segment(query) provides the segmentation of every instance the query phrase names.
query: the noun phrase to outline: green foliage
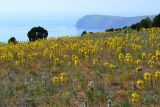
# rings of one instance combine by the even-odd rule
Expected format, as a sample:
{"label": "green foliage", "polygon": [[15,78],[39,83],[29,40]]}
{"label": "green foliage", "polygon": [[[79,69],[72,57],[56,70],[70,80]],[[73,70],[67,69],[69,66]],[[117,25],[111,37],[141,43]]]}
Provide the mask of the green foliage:
{"label": "green foliage", "polygon": [[92,87],[91,89],[90,89],[86,91],[86,95],[91,102],[95,101],[96,100],[96,96],[94,91]]}
{"label": "green foliage", "polygon": [[140,30],[140,23],[138,23],[131,25],[131,27],[129,28],[136,30]]}
{"label": "green foliage", "polygon": [[9,97],[9,98],[14,96],[15,94],[13,89],[11,89],[7,90],[4,94],[5,96]]}
{"label": "green foliage", "polygon": [[29,31],[27,35],[28,37],[30,42],[33,41],[35,41],[39,39],[47,38],[48,34],[48,31],[44,29],[45,28],[38,26],[40,27],[34,27]]}
{"label": "green foliage", "polygon": [[142,20],[140,23],[140,28],[151,28],[152,26],[152,22],[150,18],[148,16],[147,18]]}
{"label": "green foliage", "polygon": [[156,16],[153,20],[153,23],[152,21],[148,16],[147,18],[140,21],[140,23],[138,23],[131,25],[130,29],[131,27],[131,29],[140,30],[142,28],[147,28],[156,27],[160,27],[160,14]]}
{"label": "green foliage", "polygon": [[88,33],[85,31],[83,31],[81,35],[82,36],[86,35]]}
{"label": "green foliage", "polygon": [[114,30],[114,28],[111,28],[104,31],[109,32],[115,31]]}
{"label": "green foliage", "polygon": [[16,44],[17,42],[15,37],[11,37],[8,41],[9,44]]}
{"label": "green foliage", "polygon": [[123,100],[122,103],[121,101],[119,106],[122,107],[132,107],[132,105],[127,98],[126,100]]}
{"label": "green foliage", "polygon": [[98,83],[97,84],[96,82],[95,87],[89,88],[86,92],[86,96],[88,97],[89,101],[94,102],[100,101],[105,102],[107,98],[108,100],[109,98],[109,93],[108,92],[102,84]]}
{"label": "green foliage", "polygon": [[153,27],[160,27],[160,14],[156,16],[153,20]]}
{"label": "green foliage", "polygon": [[31,98],[26,98],[26,106],[29,107],[36,107],[36,103],[35,99]]}

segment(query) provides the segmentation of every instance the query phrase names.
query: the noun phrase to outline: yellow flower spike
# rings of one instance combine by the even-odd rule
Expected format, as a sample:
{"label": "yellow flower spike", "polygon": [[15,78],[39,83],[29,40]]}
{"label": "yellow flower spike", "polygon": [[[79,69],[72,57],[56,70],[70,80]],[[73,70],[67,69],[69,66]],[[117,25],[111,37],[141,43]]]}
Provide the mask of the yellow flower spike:
{"label": "yellow flower spike", "polygon": [[78,66],[80,64],[80,60],[75,60],[74,62],[75,66]]}
{"label": "yellow flower spike", "polygon": [[142,67],[137,67],[136,70],[136,72],[142,72]]}
{"label": "yellow flower spike", "polygon": [[67,59],[67,55],[64,55],[63,58],[66,59]]}
{"label": "yellow flower spike", "polygon": [[142,49],[142,45],[138,45],[137,47],[140,51]]}
{"label": "yellow flower spike", "polygon": [[152,69],[154,67],[155,63],[153,60],[149,60],[148,63],[148,64]]}
{"label": "yellow flower spike", "polygon": [[33,53],[33,56],[36,57],[38,56],[38,53],[34,52],[36,53]]}
{"label": "yellow flower spike", "polygon": [[124,54],[120,53],[118,59],[119,57],[119,60],[120,62],[124,60]]}
{"label": "yellow flower spike", "polygon": [[125,61],[125,62],[130,63],[134,62],[133,61],[132,56],[126,56]]}
{"label": "yellow flower spike", "polygon": [[20,61],[18,60],[16,61],[15,62],[16,65],[20,65]]}
{"label": "yellow flower spike", "polygon": [[156,53],[160,53],[160,50],[156,50]]}
{"label": "yellow flower spike", "polygon": [[154,76],[155,78],[155,80],[160,80],[160,71],[156,71]]}
{"label": "yellow flower spike", "polygon": [[62,84],[66,84],[65,83],[67,80],[67,74],[64,72],[63,71],[60,75],[60,79]]}
{"label": "yellow flower spike", "polygon": [[51,58],[49,59],[53,59],[54,58],[54,54],[50,53],[49,57]]}
{"label": "yellow flower spike", "polygon": [[137,83],[137,87],[140,89],[143,89],[144,88],[144,84],[143,80],[139,80],[135,83]]}
{"label": "yellow flower spike", "polygon": [[59,82],[59,80],[57,76],[53,76],[55,77],[52,77],[52,81],[54,85],[57,85]]}
{"label": "yellow flower spike", "polygon": [[72,61],[74,61],[76,56],[74,53],[72,56]]}
{"label": "yellow flower spike", "polygon": [[144,75],[144,80],[147,81],[151,81],[151,73],[147,72],[145,72]]}
{"label": "yellow flower spike", "polygon": [[146,55],[147,57],[146,53],[142,53],[142,59],[146,59]]}
{"label": "yellow flower spike", "polygon": [[116,68],[116,65],[112,64],[111,65],[110,63],[109,68],[114,69]]}
{"label": "yellow flower spike", "polygon": [[133,92],[135,93],[132,93],[131,98],[132,103],[137,103],[139,100],[139,96],[137,92]]}
{"label": "yellow flower spike", "polygon": [[60,74],[62,77],[66,77],[67,76],[65,72],[63,72]]}
{"label": "yellow flower spike", "polygon": [[20,59],[24,57],[24,53],[20,52],[18,54],[18,58]]}
{"label": "yellow flower spike", "polygon": [[54,61],[55,64],[59,64],[60,60],[59,58],[55,58]]}
{"label": "yellow flower spike", "polygon": [[151,53],[149,53],[149,57],[152,58],[153,54]]}
{"label": "yellow flower spike", "polygon": [[11,60],[14,58],[14,55],[11,53],[8,54],[8,59]]}
{"label": "yellow flower spike", "polygon": [[70,92],[66,92],[65,95],[65,97],[69,97],[70,96]]}
{"label": "yellow flower spike", "polygon": [[110,63],[106,62],[105,61],[104,66],[109,67],[110,65]]}
{"label": "yellow flower spike", "polygon": [[22,59],[21,62],[23,64],[25,64],[25,59]]}
{"label": "yellow flower spike", "polygon": [[28,57],[31,61],[32,58],[32,55],[30,54],[29,53]]}
{"label": "yellow flower spike", "polygon": [[74,60],[79,60],[78,56],[76,56],[75,55]]}
{"label": "yellow flower spike", "polygon": [[138,65],[142,64],[141,63],[141,60],[137,60],[136,63]]}
{"label": "yellow flower spike", "polygon": [[99,49],[102,51],[105,49],[101,48]]}
{"label": "yellow flower spike", "polygon": [[122,49],[122,47],[118,47],[117,52],[117,53],[121,53]]}
{"label": "yellow flower spike", "polygon": [[3,54],[1,57],[1,60],[5,60],[6,58],[5,54],[4,56]]}
{"label": "yellow flower spike", "polygon": [[152,56],[151,58],[152,60],[156,60],[156,56]]}
{"label": "yellow flower spike", "polygon": [[94,59],[93,62],[94,65],[97,65],[98,64],[98,60],[96,59]]}
{"label": "yellow flower spike", "polygon": [[64,61],[60,61],[60,64],[63,65],[64,63]]}
{"label": "yellow flower spike", "polygon": [[156,56],[155,56],[157,61],[159,61],[160,59],[160,50],[156,50]]}

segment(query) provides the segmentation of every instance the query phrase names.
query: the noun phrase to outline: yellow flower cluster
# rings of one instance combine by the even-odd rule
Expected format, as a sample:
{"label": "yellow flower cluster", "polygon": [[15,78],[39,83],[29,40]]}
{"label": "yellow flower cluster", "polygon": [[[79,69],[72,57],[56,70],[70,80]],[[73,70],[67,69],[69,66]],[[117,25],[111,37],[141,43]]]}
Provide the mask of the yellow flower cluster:
{"label": "yellow flower cluster", "polygon": [[62,85],[66,83],[67,81],[67,74],[64,72],[63,71],[60,75],[60,77],[54,76],[53,78],[52,76],[52,81],[54,85],[56,85],[60,83],[62,83]]}
{"label": "yellow flower cluster", "polygon": [[160,50],[156,50],[156,60],[159,61],[160,61]]}
{"label": "yellow flower cluster", "polygon": [[160,80],[160,71],[156,71],[155,74],[155,78],[156,80]]}
{"label": "yellow flower cluster", "polygon": [[144,84],[143,80],[138,80],[137,82],[137,86],[139,89],[143,89],[144,88]]}
{"label": "yellow flower cluster", "polygon": [[94,59],[93,62],[94,65],[97,65],[98,63],[98,59]]}
{"label": "yellow flower cluster", "polygon": [[55,77],[52,77],[52,81],[54,85],[57,85],[59,82],[59,78],[57,76],[53,76]]}
{"label": "yellow flower cluster", "polygon": [[136,72],[141,72],[142,71],[142,67],[137,67],[136,70]]}
{"label": "yellow flower cluster", "polygon": [[139,96],[137,92],[133,92],[135,93],[132,93],[131,98],[132,103],[137,103],[139,100]]}
{"label": "yellow flower cluster", "polygon": [[127,53],[125,57],[125,62],[130,63],[134,62],[133,61],[131,53]]}
{"label": "yellow flower cluster", "polygon": [[144,75],[144,80],[147,81],[151,81],[151,73],[147,72],[145,72]]}
{"label": "yellow flower cluster", "polygon": [[142,59],[146,59],[147,55],[146,53],[142,53]]}

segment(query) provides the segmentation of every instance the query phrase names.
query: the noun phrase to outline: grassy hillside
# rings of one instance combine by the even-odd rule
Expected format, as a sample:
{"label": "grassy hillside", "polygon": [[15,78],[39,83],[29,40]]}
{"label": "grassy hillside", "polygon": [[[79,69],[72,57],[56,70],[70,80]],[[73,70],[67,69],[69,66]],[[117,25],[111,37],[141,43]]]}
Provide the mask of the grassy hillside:
{"label": "grassy hillside", "polygon": [[1,44],[0,48],[0,107],[82,107],[87,102],[90,107],[106,107],[108,100],[111,100],[113,107],[160,107],[160,29],[156,28],[146,30],[144,29],[139,32],[133,31],[123,33],[123,31],[88,34],[82,37],[73,37],[51,38],[47,40],[42,40],[30,43],[20,43],[15,45],[9,44],[11,45]]}

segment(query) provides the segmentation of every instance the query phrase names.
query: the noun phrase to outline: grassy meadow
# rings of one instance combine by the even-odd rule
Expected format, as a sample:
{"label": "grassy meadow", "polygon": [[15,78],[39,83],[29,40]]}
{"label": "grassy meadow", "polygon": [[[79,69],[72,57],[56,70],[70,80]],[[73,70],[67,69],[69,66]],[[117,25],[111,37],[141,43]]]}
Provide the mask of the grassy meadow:
{"label": "grassy meadow", "polygon": [[140,31],[117,31],[109,32],[89,33],[84,36],[67,37],[67,36],[59,38],[50,38],[33,42],[27,42],[15,44],[7,44],[1,43],[0,46],[0,107],[87,107],[106,107],[110,102],[113,107],[160,107],[160,28],[151,28],[149,29],[143,29]]}

